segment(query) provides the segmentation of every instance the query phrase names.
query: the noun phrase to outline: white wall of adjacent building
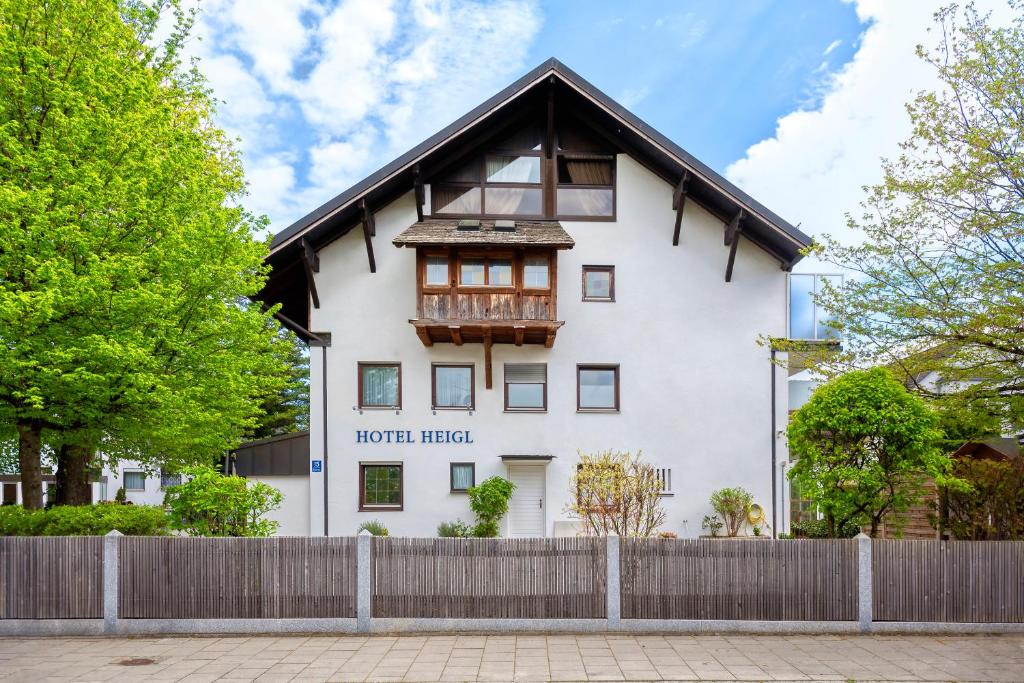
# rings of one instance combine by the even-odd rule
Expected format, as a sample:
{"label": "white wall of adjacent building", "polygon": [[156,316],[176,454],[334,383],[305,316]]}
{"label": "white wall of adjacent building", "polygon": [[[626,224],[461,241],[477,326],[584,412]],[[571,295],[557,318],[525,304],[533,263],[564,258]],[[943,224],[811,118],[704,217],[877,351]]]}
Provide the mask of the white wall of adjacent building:
{"label": "white wall of adjacent building", "polygon": [[[768,349],[757,343],[759,335],[786,336],[787,280],[776,259],[741,237],[731,284],[723,281],[728,252],[723,243],[723,223],[692,201],[686,203],[680,246],[672,247],[672,187],[626,155],[617,156],[617,219],[612,222],[561,221],[577,245],[558,254],[557,314],[565,322],[552,348],[495,344],[493,348],[493,390],[484,389],[483,347],[479,344],[423,346],[408,321],[416,315],[415,250],[395,248],[390,241],[417,220],[412,192],[376,212],[376,274],[369,273],[362,233],[357,229],[319,250],[320,270],[315,276],[321,307],[311,310],[310,330],[332,334],[326,353],[327,409],[320,389],[325,370],[321,348],[311,348],[311,461],[326,461],[329,534],[352,535],[363,520],[380,519],[394,535],[434,536],[439,521],[473,520],[466,494],[449,492],[449,462],[474,462],[477,484],[492,475],[510,476],[502,455],[551,455],[551,462],[539,465],[543,533],[548,536],[571,528],[566,508],[571,500],[569,481],[581,451],[618,450],[641,451],[648,462],[671,470],[672,490],[662,501],[668,516],[663,528],[683,536],[701,535],[701,519],[712,511],[707,499],[713,490],[727,486],[747,487],[771,518],[772,490],[772,443],[775,439],[779,464],[786,460],[785,443],[777,431],[785,429],[789,395],[784,369],[776,376],[776,433],[771,432],[771,368]],[[503,413],[503,365],[507,363],[547,363],[549,408],[543,413]],[[401,511],[359,512],[359,462],[399,462],[403,465],[404,505]],[[431,410],[431,362],[475,362],[476,406],[472,412]],[[357,363],[361,361],[401,362],[402,410],[357,410]],[[576,412],[576,364],[619,364],[621,409],[617,414]],[[470,432],[472,444],[357,444],[359,430],[456,430]],[[615,302],[581,302],[581,270],[584,265],[615,265]],[[324,473],[312,472],[306,499],[310,533],[324,533]],[[303,522],[288,518],[281,529]],[[326,419],[326,457],[322,436]]]}

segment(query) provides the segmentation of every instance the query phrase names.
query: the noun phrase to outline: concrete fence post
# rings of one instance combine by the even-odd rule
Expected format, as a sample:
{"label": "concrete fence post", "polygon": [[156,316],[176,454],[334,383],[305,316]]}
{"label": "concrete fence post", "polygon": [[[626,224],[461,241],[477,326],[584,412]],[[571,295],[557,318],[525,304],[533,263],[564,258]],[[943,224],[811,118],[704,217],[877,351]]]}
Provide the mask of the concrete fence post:
{"label": "concrete fence post", "polygon": [[860,631],[867,633],[871,631],[873,616],[872,556],[872,539],[862,532],[855,537],[858,544],[858,618]]}
{"label": "concrete fence post", "polygon": [[103,567],[103,633],[115,633],[118,616],[119,557],[120,541],[123,535],[115,529],[110,531],[103,539],[102,563]]}
{"label": "concrete fence post", "polygon": [[620,570],[620,537],[609,535],[607,539],[606,552],[606,599],[607,625],[610,630],[619,628],[621,619],[621,593]]}
{"label": "concrete fence post", "polygon": [[357,632],[365,633],[370,631],[371,613],[371,551],[373,534],[364,529],[357,535],[357,619],[356,626]]}

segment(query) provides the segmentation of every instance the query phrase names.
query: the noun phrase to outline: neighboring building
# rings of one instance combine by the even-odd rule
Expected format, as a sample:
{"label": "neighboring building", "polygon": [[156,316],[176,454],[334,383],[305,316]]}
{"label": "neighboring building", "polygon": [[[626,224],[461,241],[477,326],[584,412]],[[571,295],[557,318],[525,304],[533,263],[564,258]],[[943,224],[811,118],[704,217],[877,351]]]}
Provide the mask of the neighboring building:
{"label": "neighboring building", "polygon": [[787,336],[787,274],[810,239],[555,60],[550,60],[431,138],[277,234],[270,249],[271,276],[260,298],[281,306],[279,319],[311,344],[311,428],[303,476],[290,474],[295,451],[282,458],[289,476],[282,528],[331,535],[352,535],[363,520],[379,519],[396,535],[434,536],[439,521],[472,520],[465,490],[495,474],[510,478],[517,487],[502,533],[513,537],[576,533],[565,509],[573,497],[569,482],[581,451],[638,450],[658,469],[665,488],[666,530],[697,537],[713,489],[744,485],[784,532],[785,487],[781,485],[789,391],[758,336]]}
{"label": "neighboring building", "polygon": [[267,517],[279,523],[277,535],[286,536],[301,536],[310,535],[309,477],[310,463],[310,435],[308,431],[300,431],[244,443],[231,453],[227,461],[227,472],[271,485],[282,492],[282,506],[271,513]]}
{"label": "neighboring building", "polygon": [[[148,472],[136,461],[122,461],[115,467],[104,465],[101,475],[92,482],[92,501],[97,502],[114,500],[119,488],[124,488],[126,500],[135,504],[158,505],[162,504],[166,487],[180,483],[182,476],[161,471],[154,473]],[[0,504],[9,505],[22,504],[22,495],[19,475],[0,475]],[[51,474],[43,474],[44,503],[50,501],[55,494],[55,477]]]}

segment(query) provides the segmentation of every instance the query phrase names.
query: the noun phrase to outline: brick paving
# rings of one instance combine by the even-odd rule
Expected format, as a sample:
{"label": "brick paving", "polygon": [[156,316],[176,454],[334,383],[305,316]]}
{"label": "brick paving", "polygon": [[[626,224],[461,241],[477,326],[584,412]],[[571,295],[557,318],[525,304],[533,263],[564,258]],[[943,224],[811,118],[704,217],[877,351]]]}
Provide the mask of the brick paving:
{"label": "brick paving", "polygon": [[[664,635],[409,635],[383,636],[95,638],[15,638],[0,640],[0,682],[70,681],[150,681],[203,683],[217,681],[621,681],[689,680],[991,681],[1024,681],[1024,635],[978,636],[848,636]],[[154,661],[126,665],[129,659]]]}

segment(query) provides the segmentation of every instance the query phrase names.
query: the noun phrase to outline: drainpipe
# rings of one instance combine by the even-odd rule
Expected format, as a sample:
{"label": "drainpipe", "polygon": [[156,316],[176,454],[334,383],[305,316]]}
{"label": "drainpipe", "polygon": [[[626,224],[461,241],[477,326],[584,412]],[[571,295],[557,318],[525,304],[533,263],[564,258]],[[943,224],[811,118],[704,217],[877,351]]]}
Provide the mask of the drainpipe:
{"label": "drainpipe", "polygon": [[331,343],[331,333],[320,333],[316,334],[309,332],[310,346],[317,346],[321,347],[322,366],[321,370],[322,378],[322,460],[323,496],[323,511],[324,521],[323,534],[326,538],[329,534],[328,511],[328,493],[329,489],[328,482],[328,395],[327,362],[327,348]]}
{"label": "drainpipe", "polygon": [[772,537],[777,538],[777,444],[776,403],[776,349],[772,348],[770,354],[771,376],[771,454],[772,510]]}

